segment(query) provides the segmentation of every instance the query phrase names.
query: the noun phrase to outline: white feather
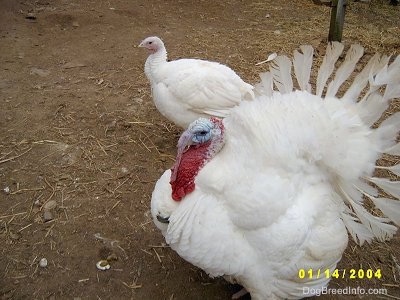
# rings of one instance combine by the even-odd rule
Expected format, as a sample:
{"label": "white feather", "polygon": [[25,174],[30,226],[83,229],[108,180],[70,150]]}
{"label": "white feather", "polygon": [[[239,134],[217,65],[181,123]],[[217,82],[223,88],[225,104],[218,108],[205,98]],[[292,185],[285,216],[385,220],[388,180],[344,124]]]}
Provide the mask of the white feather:
{"label": "white feather", "polygon": [[368,62],[367,64],[358,75],[357,75],[352,84],[349,88],[345,93],[343,97],[344,99],[348,99],[356,101],[361,92],[367,85],[370,74],[375,75],[377,71],[383,67],[388,61],[388,56],[381,57],[377,52]]}
{"label": "white feather", "polygon": [[400,86],[398,83],[400,76],[400,60],[398,56],[393,63],[389,65],[387,72],[388,73],[388,77],[387,84],[384,95],[384,99],[389,99],[400,98]]}
{"label": "white feather", "polygon": [[329,84],[327,89],[326,96],[335,96],[339,89],[342,84],[346,81],[353,71],[357,63],[362,56],[364,51],[363,47],[359,45],[352,45],[348,51],[344,61],[337,70],[334,78]]}
{"label": "white feather", "polygon": [[327,48],[325,57],[324,58],[321,66],[318,72],[316,90],[316,95],[321,97],[326,83],[328,79],[331,75],[334,69],[336,61],[337,61],[344,48],[343,44],[336,42],[332,42],[334,43],[329,44]]}
{"label": "white feather", "polygon": [[279,56],[274,59],[274,60],[271,66],[270,67],[270,71],[273,77],[274,82],[280,93],[285,94],[283,93],[288,93],[293,91],[293,84],[291,75],[291,71],[292,63],[288,57],[284,56]]}
{"label": "white feather", "polygon": [[400,79],[400,58],[396,56],[396,59],[389,65],[385,65],[376,75],[374,79],[374,83],[379,85],[388,84],[397,84]]}
{"label": "white feather", "polygon": [[373,240],[374,236],[365,226],[364,224],[360,223],[359,222],[358,218],[356,218],[347,213],[342,213],[341,217],[348,231],[355,242],[356,242],[360,245],[362,245],[366,242],[370,243]]}
{"label": "white feather", "polygon": [[378,178],[376,177],[372,177],[374,178],[369,178],[370,181],[374,183],[383,190],[387,193],[388,193],[397,198],[398,199],[400,199],[400,182],[398,181],[391,181],[387,179]]}
{"label": "white feather", "polygon": [[311,93],[311,86],[309,82],[310,78],[311,71],[313,59],[313,50],[312,46],[308,45],[304,45],[300,47],[302,53],[300,53],[296,50],[294,53],[293,63],[295,75],[300,88],[300,90],[304,90]]}
{"label": "white feather", "polygon": [[390,219],[377,217],[372,215],[362,206],[353,202],[352,206],[358,218],[367,229],[371,231],[376,238],[381,241],[387,240],[393,237],[397,230],[395,226],[387,223]]}
{"label": "white feather", "polygon": [[377,130],[373,133],[382,140],[381,147],[382,150],[392,146],[395,144],[396,138],[399,132],[400,126],[399,128],[400,120],[400,112],[397,112],[389,117],[381,123]]}
{"label": "white feather", "polygon": [[393,166],[386,168],[395,174],[400,177],[400,164],[397,164]]}
{"label": "white feather", "polygon": [[388,101],[384,101],[382,95],[377,92],[373,92],[375,93],[369,94],[368,98],[364,100],[357,103],[359,114],[364,123],[371,126],[381,117],[382,113],[386,110],[388,105]]}
{"label": "white feather", "polygon": [[[386,87],[384,95],[384,99],[389,99],[400,98],[400,86],[397,84],[388,84]],[[399,72],[400,74],[400,69]]]}
{"label": "white feather", "polygon": [[400,201],[386,198],[372,198],[372,200],[376,207],[380,209],[384,215],[385,215],[392,221],[397,225],[400,226]]}
{"label": "white feather", "polygon": [[369,197],[377,197],[378,195],[378,190],[374,187],[372,186],[368,183],[361,179],[354,183],[355,188],[365,195]]}
{"label": "white feather", "polygon": [[376,77],[378,73],[380,73],[383,69],[387,69],[387,64],[389,61],[390,57],[385,55],[383,55],[373,66],[368,74],[368,81],[369,85],[368,90],[365,94],[361,101],[363,101],[369,97],[369,95],[377,91],[383,84],[378,83],[378,81],[376,81]]}
{"label": "white feather", "polygon": [[277,53],[271,53],[266,60],[259,62],[255,64],[257,66],[273,60],[277,57]]}
{"label": "white feather", "polygon": [[263,94],[269,97],[270,96],[272,96],[273,92],[273,78],[271,72],[265,72],[259,74],[261,80],[260,83],[256,84],[255,87],[255,91],[258,95],[262,95]]}
{"label": "white feather", "polygon": [[390,146],[382,151],[383,153],[387,153],[388,154],[400,156],[400,143],[398,143],[392,146]]}

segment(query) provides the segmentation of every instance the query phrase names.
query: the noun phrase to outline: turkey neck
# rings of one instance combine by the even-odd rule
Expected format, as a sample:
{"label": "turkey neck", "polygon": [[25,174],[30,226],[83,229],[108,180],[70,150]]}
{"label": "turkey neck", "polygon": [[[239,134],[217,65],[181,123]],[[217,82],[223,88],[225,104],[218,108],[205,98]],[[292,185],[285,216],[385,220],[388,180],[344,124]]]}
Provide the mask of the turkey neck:
{"label": "turkey neck", "polygon": [[151,81],[155,79],[156,73],[157,68],[161,65],[167,62],[167,52],[165,48],[163,48],[152,54],[148,56],[148,57],[145,64],[145,73],[149,79]]}

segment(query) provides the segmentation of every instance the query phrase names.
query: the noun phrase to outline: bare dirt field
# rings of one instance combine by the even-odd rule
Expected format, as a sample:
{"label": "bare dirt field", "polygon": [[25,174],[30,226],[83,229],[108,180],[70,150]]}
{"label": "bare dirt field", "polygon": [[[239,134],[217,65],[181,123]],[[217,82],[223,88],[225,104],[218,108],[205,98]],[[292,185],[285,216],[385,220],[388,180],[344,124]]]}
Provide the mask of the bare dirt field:
{"label": "bare dirt field", "polygon": [[[274,52],[290,55],[300,44],[311,44],[319,50],[324,48],[329,26],[330,8],[310,0],[282,1],[199,0],[195,1],[87,0],[0,0],[0,295],[2,299],[228,299],[238,289],[221,279],[211,279],[206,274],[184,261],[165,245],[161,235],[152,223],[149,211],[151,194],[155,182],[164,170],[172,166],[179,129],[162,117],[152,104],[150,88],[143,71],[147,52],[136,47],[145,36],[158,35],[164,39],[171,58],[194,57],[217,61],[229,65],[250,83],[255,83],[259,73],[267,67],[254,65]],[[347,10],[343,41],[347,45],[354,42],[361,43],[369,54],[376,51],[392,54],[400,54],[400,7],[389,6],[387,1],[373,1],[369,3],[351,1]],[[388,296],[347,296],[366,299],[400,299],[400,234],[391,241],[359,247],[351,243],[340,264],[339,269],[382,269],[382,279],[333,279],[330,287],[386,288]],[[96,262],[107,257],[111,262],[111,268],[105,272],[96,269]],[[38,266],[42,258],[47,258],[47,267]],[[320,299],[346,299],[338,296],[324,296]]]}

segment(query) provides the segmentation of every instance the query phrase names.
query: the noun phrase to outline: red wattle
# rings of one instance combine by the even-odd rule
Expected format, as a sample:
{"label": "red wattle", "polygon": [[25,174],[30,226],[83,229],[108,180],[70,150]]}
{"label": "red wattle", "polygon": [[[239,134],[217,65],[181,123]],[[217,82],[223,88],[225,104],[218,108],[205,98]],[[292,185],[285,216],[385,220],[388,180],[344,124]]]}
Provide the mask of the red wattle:
{"label": "red wattle", "polygon": [[181,160],[178,168],[176,177],[174,181],[171,180],[170,182],[172,189],[172,199],[179,202],[182,198],[195,189],[195,178],[199,171],[204,165],[206,158],[207,153],[210,142],[197,146],[192,146],[182,154]]}

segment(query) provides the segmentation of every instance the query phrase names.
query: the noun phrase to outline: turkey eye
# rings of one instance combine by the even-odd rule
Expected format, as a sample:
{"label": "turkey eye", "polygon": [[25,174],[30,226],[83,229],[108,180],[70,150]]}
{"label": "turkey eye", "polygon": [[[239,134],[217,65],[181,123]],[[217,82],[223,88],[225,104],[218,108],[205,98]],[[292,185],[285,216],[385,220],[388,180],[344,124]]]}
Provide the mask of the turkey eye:
{"label": "turkey eye", "polygon": [[147,43],[149,44],[150,45],[154,42],[151,41]]}
{"label": "turkey eye", "polygon": [[205,131],[200,131],[199,134],[201,135],[205,135],[209,132]]}

